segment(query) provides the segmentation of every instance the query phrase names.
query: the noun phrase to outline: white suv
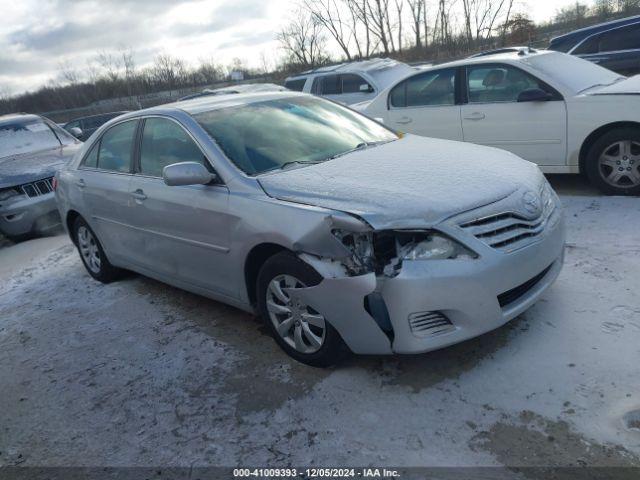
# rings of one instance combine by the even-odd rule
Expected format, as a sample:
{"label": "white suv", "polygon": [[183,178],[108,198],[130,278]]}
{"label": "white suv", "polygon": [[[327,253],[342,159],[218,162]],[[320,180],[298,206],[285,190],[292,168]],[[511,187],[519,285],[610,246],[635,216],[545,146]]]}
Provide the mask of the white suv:
{"label": "white suv", "polygon": [[415,73],[416,69],[404,63],[389,59],[375,59],[348,63],[324,67],[304,72],[298,75],[288,77],[285,81],[285,85],[288,89],[318,95],[349,105],[373,99],[383,89],[410,74]]}

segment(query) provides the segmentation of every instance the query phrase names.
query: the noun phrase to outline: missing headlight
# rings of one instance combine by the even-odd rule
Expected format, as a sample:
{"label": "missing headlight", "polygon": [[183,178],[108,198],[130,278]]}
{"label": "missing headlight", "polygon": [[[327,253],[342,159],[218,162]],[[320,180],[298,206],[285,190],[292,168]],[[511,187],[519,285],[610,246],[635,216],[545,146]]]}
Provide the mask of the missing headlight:
{"label": "missing headlight", "polygon": [[334,234],[353,254],[344,261],[345,266],[350,274],[357,275],[374,272],[378,275],[393,276],[397,275],[400,270],[404,260],[433,260],[456,259],[469,259],[478,258],[476,254],[458,242],[439,232],[428,230],[394,230],[360,233],[356,233],[334,230]]}

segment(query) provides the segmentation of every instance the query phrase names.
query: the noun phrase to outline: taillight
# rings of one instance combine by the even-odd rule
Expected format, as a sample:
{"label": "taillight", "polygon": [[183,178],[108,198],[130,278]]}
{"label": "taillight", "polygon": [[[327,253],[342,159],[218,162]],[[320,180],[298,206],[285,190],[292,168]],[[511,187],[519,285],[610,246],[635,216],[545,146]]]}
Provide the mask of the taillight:
{"label": "taillight", "polygon": [[56,177],[53,177],[51,184],[52,184],[52,188],[54,191],[56,190],[58,185],[58,181]]}

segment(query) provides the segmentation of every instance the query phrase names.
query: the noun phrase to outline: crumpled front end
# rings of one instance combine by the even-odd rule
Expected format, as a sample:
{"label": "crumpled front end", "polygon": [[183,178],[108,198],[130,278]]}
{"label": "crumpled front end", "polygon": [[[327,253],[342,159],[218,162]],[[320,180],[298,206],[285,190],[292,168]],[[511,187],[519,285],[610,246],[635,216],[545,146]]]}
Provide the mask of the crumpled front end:
{"label": "crumpled front end", "polygon": [[375,230],[352,232],[336,229],[332,232],[352,254],[348,258],[334,259],[302,253],[301,258],[313,266],[325,278],[320,284],[307,288],[293,289],[290,293],[323,314],[339,332],[353,352],[361,354],[418,353],[437,349],[469,339],[501,326],[534,304],[557,277],[562,267],[565,236],[561,208],[556,196],[545,181],[542,191],[519,190],[499,202],[452,217],[436,225],[416,230]]}

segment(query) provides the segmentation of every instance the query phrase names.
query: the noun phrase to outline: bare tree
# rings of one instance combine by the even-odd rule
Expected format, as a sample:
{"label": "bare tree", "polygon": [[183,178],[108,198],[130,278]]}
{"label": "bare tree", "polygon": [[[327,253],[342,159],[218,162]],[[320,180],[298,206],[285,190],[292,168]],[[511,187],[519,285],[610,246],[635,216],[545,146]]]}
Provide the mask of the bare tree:
{"label": "bare tree", "polygon": [[[396,6],[397,20],[396,27],[397,25],[397,31],[398,51],[402,53],[402,31],[403,19],[402,12],[404,5],[404,0],[394,0],[395,6]],[[391,30],[390,33],[391,35]]]}
{"label": "bare tree", "polygon": [[423,16],[423,10],[425,6],[425,0],[407,0],[408,5],[411,16],[412,24],[411,24],[414,35],[415,41],[415,45],[417,48],[421,48],[422,44],[421,30],[422,26]]}
{"label": "bare tree", "polygon": [[326,42],[321,26],[316,19],[312,15],[300,10],[287,25],[278,33],[277,38],[281,47],[285,52],[290,62],[308,67],[314,67],[324,62],[327,57],[324,50]]}
{"label": "bare tree", "polygon": [[77,85],[79,82],[80,84],[81,76],[79,72],[71,63],[68,59],[58,62],[58,76],[60,80],[64,83],[71,85]]}
{"label": "bare tree", "polygon": [[112,82],[117,81],[120,77],[120,71],[122,67],[121,58],[112,54],[112,53],[105,51],[101,51],[96,55],[95,59],[97,63],[101,68],[104,75]]}
{"label": "bare tree", "polygon": [[304,8],[311,13],[313,19],[320,25],[326,29],[336,42],[346,57],[348,61],[352,61],[352,56],[349,46],[355,33],[350,27],[350,24],[346,24],[342,17],[343,6],[348,6],[346,1],[328,0],[304,0]]}
{"label": "bare tree", "polygon": [[369,32],[380,41],[384,53],[388,55],[392,49],[390,51],[390,40],[387,33],[388,17],[388,0],[366,0],[365,4],[366,14],[369,19]]}

